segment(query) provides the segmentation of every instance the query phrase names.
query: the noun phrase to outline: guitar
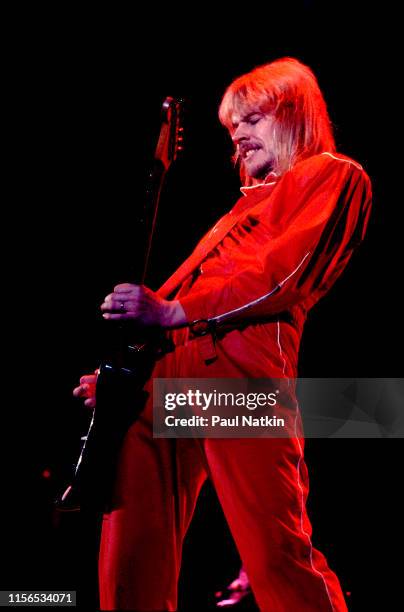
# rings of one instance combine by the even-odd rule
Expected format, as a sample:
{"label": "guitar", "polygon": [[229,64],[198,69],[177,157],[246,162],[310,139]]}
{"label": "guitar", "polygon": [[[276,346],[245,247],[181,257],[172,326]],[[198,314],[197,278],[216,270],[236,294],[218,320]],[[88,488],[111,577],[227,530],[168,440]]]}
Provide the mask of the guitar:
{"label": "guitar", "polygon": [[[128,429],[136,420],[144,408],[147,398],[144,386],[150,376],[156,360],[173,348],[164,332],[152,332],[138,342],[126,342],[122,333],[135,332],[129,325],[121,329],[119,347],[110,358],[102,362],[98,369],[96,385],[96,404],[87,434],[82,439],[83,443],[71,482],[64,492],[56,501],[56,505],[59,510],[73,511],[84,507],[102,511],[108,509],[115,472],[117,457],[124,437]],[[168,170],[182,148],[183,132],[182,120],[183,100],[167,97],[162,106],[162,121],[148,186],[142,222],[146,242],[140,284],[144,283],[147,274],[160,194]]]}

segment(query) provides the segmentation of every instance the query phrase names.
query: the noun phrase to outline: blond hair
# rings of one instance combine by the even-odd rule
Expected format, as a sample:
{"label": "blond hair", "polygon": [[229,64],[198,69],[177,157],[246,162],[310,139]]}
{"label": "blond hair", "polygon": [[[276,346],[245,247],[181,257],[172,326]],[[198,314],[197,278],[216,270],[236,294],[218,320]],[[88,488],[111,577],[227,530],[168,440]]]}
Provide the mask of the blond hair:
{"label": "blond hair", "polygon": [[[332,127],[328,114],[326,104],[316,78],[310,68],[293,58],[286,57],[258,67],[234,80],[226,90],[219,108],[219,120],[231,133],[232,129],[232,119],[234,112],[243,117],[256,110],[274,116],[273,140],[276,162],[274,170],[277,174],[282,174],[303,159],[325,151],[335,151],[335,144]],[[240,161],[240,172],[242,183],[246,185],[251,182]],[[237,153],[233,159],[238,161]]]}

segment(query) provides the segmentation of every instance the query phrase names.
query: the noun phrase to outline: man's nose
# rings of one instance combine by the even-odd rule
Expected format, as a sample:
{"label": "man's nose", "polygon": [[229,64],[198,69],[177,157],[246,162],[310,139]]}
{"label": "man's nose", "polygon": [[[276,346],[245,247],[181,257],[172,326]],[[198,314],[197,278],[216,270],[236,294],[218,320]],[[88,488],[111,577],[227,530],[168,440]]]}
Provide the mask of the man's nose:
{"label": "man's nose", "polygon": [[240,123],[235,130],[232,135],[232,140],[235,145],[238,145],[241,141],[246,139],[248,136],[248,130],[246,125],[241,123]]}

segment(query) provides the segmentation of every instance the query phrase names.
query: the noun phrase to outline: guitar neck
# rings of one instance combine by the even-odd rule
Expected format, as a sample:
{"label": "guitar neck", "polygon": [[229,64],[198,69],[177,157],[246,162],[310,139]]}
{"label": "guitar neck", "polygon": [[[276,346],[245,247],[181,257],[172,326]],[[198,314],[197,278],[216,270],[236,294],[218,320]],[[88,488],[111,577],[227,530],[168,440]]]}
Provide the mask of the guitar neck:
{"label": "guitar neck", "polygon": [[145,283],[149,267],[150,257],[158,212],[159,201],[161,192],[166,175],[166,169],[163,163],[156,158],[153,163],[153,168],[149,175],[148,184],[145,199],[143,217],[141,220],[141,225],[144,243],[144,247],[141,261],[139,266],[140,274],[139,283],[143,284]]}
{"label": "guitar neck", "polygon": [[178,153],[183,148],[182,143],[183,138],[182,133],[180,110],[184,101],[168,97],[164,101],[162,108],[162,122],[152,167],[149,175],[143,211],[143,217],[141,221],[142,241],[144,245],[139,263],[140,276],[139,283],[145,284],[149,266],[153,239],[158,211],[161,190],[168,170]]}

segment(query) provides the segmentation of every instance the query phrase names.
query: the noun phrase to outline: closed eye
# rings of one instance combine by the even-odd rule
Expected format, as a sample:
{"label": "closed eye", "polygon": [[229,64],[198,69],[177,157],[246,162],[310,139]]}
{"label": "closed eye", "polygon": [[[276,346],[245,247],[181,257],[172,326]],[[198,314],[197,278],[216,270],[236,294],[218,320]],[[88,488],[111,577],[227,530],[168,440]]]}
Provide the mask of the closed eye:
{"label": "closed eye", "polygon": [[250,115],[249,115],[243,120],[247,123],[251,125],[254,125],[260,121],[261,118],[262,120],[262,115],[257,113],[255,113]]}
{"label": "closed eye", "polygon": [[264,114],[257,112],[252,112],[241,118],[239,122],[235,121],[232,123],[231,132],[232,137],[237,130],[240,124],[250,125],[252,126],[258,123],[264,116]]}

